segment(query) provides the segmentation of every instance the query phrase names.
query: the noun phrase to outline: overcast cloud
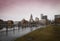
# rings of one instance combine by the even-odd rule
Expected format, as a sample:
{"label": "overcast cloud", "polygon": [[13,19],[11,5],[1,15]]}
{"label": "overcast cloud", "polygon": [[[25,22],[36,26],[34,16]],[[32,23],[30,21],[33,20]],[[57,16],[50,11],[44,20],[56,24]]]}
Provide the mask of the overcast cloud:
{"label": "overcast cloud", "polygon": [[6,20],[10,20],[19,21],[23,19],[24,18],[27,20],[29,20],[31,13],[33,16],[35,20],[35,16],[36,17],[40,18],[40,14],[43,14],[48,15],[48,19],[54,19],[54,15],[56,14],[60,14],[60,0],[0,0],[0,19]]}

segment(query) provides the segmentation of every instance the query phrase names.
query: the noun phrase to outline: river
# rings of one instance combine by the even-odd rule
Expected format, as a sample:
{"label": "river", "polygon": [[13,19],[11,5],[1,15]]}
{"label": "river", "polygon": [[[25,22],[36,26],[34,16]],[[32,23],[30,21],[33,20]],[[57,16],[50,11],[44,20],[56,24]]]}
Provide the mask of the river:
{"label": "river", "polygon": [[37,27],[28,27],[24,28],[20,27],[21,28],[15,27],[15,30],[10,29],[10,30],[7,31],[9,32],[4,31],[0,31],[0,41],[14,41],[16,38],[21,37],[24,35],[25,35],[35,30],[41,28],[39,27],[43,27],[41,26]]}

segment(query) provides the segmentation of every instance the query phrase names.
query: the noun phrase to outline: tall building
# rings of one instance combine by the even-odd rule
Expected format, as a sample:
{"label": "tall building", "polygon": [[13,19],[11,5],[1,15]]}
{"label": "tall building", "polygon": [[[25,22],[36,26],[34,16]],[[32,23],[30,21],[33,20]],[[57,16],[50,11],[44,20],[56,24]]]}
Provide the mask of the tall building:
{"label": "tall building", "polygon": [[55,15],[55,18],[60,18],[60,15]]}
{"label": "tall building", "polygon": [[41,20],[43,16],[43,15],[42,13],[41,16]]}
{"label": "tall building", "polygon": [[34,21],[33,18],[32,14],[31,13],[30,20],[28,21],[33,22]]}
{"label": "tall building", "polygon": [[40,22],[44,24],[48,24],[48,22],[47,15],[45,15],[41,14],[41,18]]}
{"label": "tall building", "polygon": [[45,15],[41,14],[41,19],[47,19],[47,15]]}
{"label": "tall building", "polygon": [[60,24],[60,15],[55,15],[55,24]]}

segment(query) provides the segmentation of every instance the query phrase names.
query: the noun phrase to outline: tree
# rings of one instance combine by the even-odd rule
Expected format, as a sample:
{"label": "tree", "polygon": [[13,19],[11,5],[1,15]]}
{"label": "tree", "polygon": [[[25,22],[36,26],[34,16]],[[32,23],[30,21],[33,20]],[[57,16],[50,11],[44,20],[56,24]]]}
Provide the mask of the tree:
{"label": "tree", "polygon": [[4,22],[1,18],[0,21],[0,29],[3,29]]}
{"label": "tree", "polygon": [[6,23],[8,24],[6,25],[8,28],[12,28],[14,23],[12,20],[8,20]]}

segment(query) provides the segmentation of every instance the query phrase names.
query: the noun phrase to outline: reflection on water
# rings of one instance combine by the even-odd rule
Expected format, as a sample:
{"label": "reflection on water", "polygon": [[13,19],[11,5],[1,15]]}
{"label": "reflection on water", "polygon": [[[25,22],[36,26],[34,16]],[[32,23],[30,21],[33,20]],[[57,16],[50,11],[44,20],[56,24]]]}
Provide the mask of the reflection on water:
{"label": "reflection on water", "polygon": [[22,36],[30,32],[39,28],[41,27],[14,27],[13,30],[10,30],[6,29],[8,30],[1,32],[0,30],[0,41],[12,41],[17,38]]}

